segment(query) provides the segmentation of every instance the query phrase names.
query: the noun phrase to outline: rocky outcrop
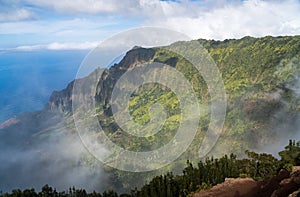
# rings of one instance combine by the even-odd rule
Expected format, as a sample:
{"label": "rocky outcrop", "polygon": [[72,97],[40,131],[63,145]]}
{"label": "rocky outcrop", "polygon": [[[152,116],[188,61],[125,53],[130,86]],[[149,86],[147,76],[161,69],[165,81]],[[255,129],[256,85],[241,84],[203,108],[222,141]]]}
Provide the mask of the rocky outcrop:
{"label": "rocky outcrop", "polygon": [[72,82],[68,84],[68,86],[64,89],[60,91],[53,91],[45,108],[48,110],[53,111],[65,112],[66,111],[71,111],[72,105],[72,100],[71,98],[74,82],[73,80]]}
{"label": "rocky outcrop", "polygon": [[290,174],[288,171],[283,169],[278,174],[278,175],[273,177],[268,180],[264,181],[261,181],[257,182],[258,187],[258,191],[257,196],[261,197],[265,197],[272,196],[274,192],[281,188],[280,184],[281,182],[286,179],[289,178]]}
{"label": "rocky outcrop", "polygon": [[300,189],[298,189],[298,190],[289,195],[288,197],[299,197],[300,195]]}
{"label": "rocky outcrop", "polygon": [[251,178],[238,178],[234,179],[226,179],[224,183],[217,185],[212,188],[208,190],[200,191],[200,192],[193,195],[193,197],[238,197],[242,196],[245,197],[250,197],[254,196],[257,192],[257,183]]}
{"label": "rocky outcrop", "polygon": [[279,185],[280,185],[279,188],[272,193],[271,197],[283,197],[297,195],[295,196],[300,196],[299,192],[298,191],[300,187],[300,171],[296,171],[291,173],[290,177],[287,178],[282,180]]}
{"label": "rocky outcrop", "polygon": [[192,196],[197,197],[300,197],[300,170],[291,173],[283,169],[278,174],[278,175],[264,181],[255,181],[250,178],[227,178],[224,183],[215,186],[208,190],[204,190],[197,193]]}
{"label": "rocky outcrop", "polygon": [[67,87],[64,89],[60,91],[54,91],[50,97],[50,98],[45,107],[45,111],[46,110],[53,112],[61,112],[63,113],[68,112],[72,112],[72,95],[75,82],[77,87],[78,85],[82,90],[80,93],[82,97],[89,97],[93,96],[89,94],[91,88],[95,88],[96,84],[93,86],[90,85],[92,80],[97,79],[99,79],[101,74],[102,73],[100,69],[95,69],[91,74],[86,77],[80,79],[76,79],[69,83]]}

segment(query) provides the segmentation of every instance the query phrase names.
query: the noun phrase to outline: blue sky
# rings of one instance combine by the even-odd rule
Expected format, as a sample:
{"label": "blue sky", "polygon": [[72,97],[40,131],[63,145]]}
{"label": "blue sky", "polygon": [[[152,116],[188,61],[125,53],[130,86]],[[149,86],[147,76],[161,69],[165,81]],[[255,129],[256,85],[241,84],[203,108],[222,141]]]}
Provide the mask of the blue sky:
{"label": "blue sky", "polygon": [[299,0],[274,1],[264,0],[250,0],[246,1],[230,0],[218,0],[214,1],[204,0],[174,0],[170,1],[148,0],[59,0],[55,1],[43,0],[0,0],[0,49],[5,50],[33,50],[46,49],[53,50],[76,49],[87,49],[95,47],[98,43],[114,34],[127,29],[143,26],[149,26],[164,27],[184,33],[194,39],[199,38],[215,39],[222,40],[228,38],[239,38],[248,35],[258,37],[268,35],[293,35],[300,34],[300,4]]}

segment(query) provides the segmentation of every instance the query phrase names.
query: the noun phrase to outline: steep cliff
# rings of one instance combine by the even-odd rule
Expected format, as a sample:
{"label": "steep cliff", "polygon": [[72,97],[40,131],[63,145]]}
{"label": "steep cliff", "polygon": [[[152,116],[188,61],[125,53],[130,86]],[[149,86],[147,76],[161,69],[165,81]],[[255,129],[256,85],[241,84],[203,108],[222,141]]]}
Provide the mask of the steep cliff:
{"label": "steep cliff", "polygon": [[81,92],[83,97],[84,96],[94,96],[92,95],[87,95],[90,90],[91,87],[85,84],[89,84],[89,81],[92,80],[96,79],[100,79],[100,75],[101,71],[99,67],[86,77],[78,79],[76,79],[68,84],[66,88],[60,91],[54,91],[51,95],[48,102],[47,103],[44,110],[48,111],[64,113],[72,113],[72,96],[74,83],[76,82],[76,84],[80,89],[80,87],[84,87]]}

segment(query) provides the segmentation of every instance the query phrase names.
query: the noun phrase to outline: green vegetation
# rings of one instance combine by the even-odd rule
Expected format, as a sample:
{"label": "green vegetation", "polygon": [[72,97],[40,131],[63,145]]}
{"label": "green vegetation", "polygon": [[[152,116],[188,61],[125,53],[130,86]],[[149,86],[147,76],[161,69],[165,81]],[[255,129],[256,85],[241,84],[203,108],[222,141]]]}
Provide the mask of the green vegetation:
{"label": "green vegetation", "polygon": [[[158,103],[162,105],[167,115],[166,121],[159,132],[154,135],[148,135],[144,138],[133,136],[123,131],[115,122],[110,104],[111,92],[118,79],[128,70],[142,63],[149,62],[163,63],[173,67],[183,74],[193,87],[201,106],[200,123],[194,140],[190,146],[173,164],[161,169],[160,173],[166,175],[156,178],[154,182],[149,181],[155,174],[150,172],[143,181],[140,175],[107,168],[116,184],[128,189],[137,182],[148,182],[148,186],[143,187],[139,190],[134,190],[133,194],[145,194],[154,191],[151,185],[160,185],[163,192],[183,195],[201,188],[206,188],[221,181],[227,176],[238,177],[253,177],[257,179],[273,176],[280,167],[288,168],[299,163],[299,156],[297,144],[289,145],[284,151],[280,152],[283,162],[267,154],[257,154],[248,150],[260,150],[263,146],[267,147],[276,143],[283,136],[292,136],[300,129],[297,120],[300,109],[299,85],[300,69],[300,36],[272,37],[268,36],[260,38],[245,37],[241,39],[233,39],[221,41],[209,40],[199,40],[187,42],[178,42],[166,47],[146,49],[137,47],[128,52],[121,62],[106,70],[99,80],[102,84],[98,84],[96,95],[96,115],[105,133],[114,143],[127,150],[138,151],[147,151],[156,149],[167,143],[174,137],[181,120],[181,111],[178,97],[167,87],[157,84],[146,84],[133,91],[129,104],[128,111],[135,123],[143,125],[150,122],[150,115],[149,110],[153,104]],[[240,170],[233,169],[225,175],[220,174],[212,179],[203,178],[197,182],[190,182],[184,183],[184,175],[177,176],[174,169],[182,169],[188,159],[189,161],[188,168],[199,169],[197,165],[199,148],[208,128],[210,120],[210,96],[206,82],[194,67],[183,57],[171,51],[173,49],[183,49],[186,54],[194,54],[198,52],[192,46],[196,42],[202,44],[214,61],[219,69],[223,79],[227,96],[227,105],[226,118],[222,133],[217,144],[208,155],[211,159],[201,160],[203,166],[219,166],[223,162],[237,162],[233,164]],[[69,127],[75,131],[71,114],[68,119]],[[238,158],[249,157],[244,160],[231,160],[231,153]],[[173,190],[168,189],[170,183],[179,185]],[[95,112],[85,113],[84,116],[94,115]],[[142,132],[147,133],[147,129],[135,132]],[[174,170],[174,175],[166,173]],[[126,126],[130,129],[131,125],[127,122]],[[161,191],[157,187],[156,192]],[[92,161],[87,163],[93,165]]]}
{"label": "green vegetation", "polygon": [[290,141],[289,145],[284,149],[286,150],[280,152],[281,160],[276,159],[272,155],[264,153],[259,154],[251,151],[246,151],[248,157],[243,159],[238,159],[233,153],[229,156],[226,155],[220,158],[207,158],[200,162],[195,166],[188,160],[181,175],[174,175],[170,172],[164,175],[157,176],[139,189],[136,188],[132,190],[130,194],[123,194],[119,195],[115,192],[111,190],[105,191],[101,194],[96,192],[88,193],[83,189],[76,189],[73,187],[67,191],[59,192],[46,184],[39,193],[32,189],[26,189],[22,191],[18,189],[14,189],[11,193],[0,194],[0,197],[119,197],[159,197],[157,196],[166,197],[187,196],[192,193],[196,192],[200,190],[207,189],[217,184],[224,182],[225,178],[251,177],[257,180],[264,180],[275,176],[279,171],[281,169],[289,164],[299,164],[300,154],[299,141],[296,145],[295,141]]}
{"label": "green vegetation", "polygon": [[[207,85],[194,66],[183,57],[172,51],[182,49],[187,54],[193,54],[197,52],[193,47],[195,42],[202,44],[219,68],[224,83],[227,96],[227,111],[224,128],[218,142],[208,156],[215,156],[219,157],[223,155],[233,153],[240,157],[247,156],[244,150],[258,150],[262,145],[266,146],[271,145],[275,142],[288,130],[297,130],[296,116],[300,111],[300,101],[299,96],[292,88],[299,88],[300,60],[300,36],[272,37],[268,36],[260,38],[245,37],[237,40],[233,39],[224,41],[202,40],[175,43],[167,47],[146,49],[142,48],[135,48],[128,52],[122,61],[104,72],[100,80],[102,84],[98,84],[96,96],[97,116],[101,126],[107,136],[117,145],[127,150],[136,151],[149,151],[154,150],[166,144],[174,137],[180,124],[181,116],[181,111],[178,98],[169,88],[159,84],[146,84],[140,87],[133,92],[127,109],[133,121],[138,124],[142,125],[150,123],[150,115],[149,110],[153,104],[158,103],[162,105],[167,115],[166,119],[160,131],[153,135],[146,135],[146,137],[139,137],[131,135],[121,129],[114,120],[110,103],[111,92],[118,78],[129,69],[142,63],[153,62],[167,64],[177,69],[192,85],[201,106],[200,123],[194,140],[186,152],[172,165],[161,170],[161,172],[173,171],[176,167],[185,165],[186,160],[197,162],[199,148],[210,122],[210,97]],[[134,183],[141,178],[129,175],[125,172],[115,172],[116,179],[125,187]],[[156,126],[150,124],[146,129],[134,131],[146,133]],[[132,128],[131,123],[125,123],[126,128]],[[147,180],[154,175],[150,172],[146,179]],[[252,176],[260,176],[259,173]],[[126,180],[126,185],[122,183]]]}
{"label": "green vegetation", "polygon": [[278,153],[281,157],[284,164],[284,167],[290,169],[291,166],[299,166],[300,164],[300,142],[296,143],[295,142],[295,141],[290,140],[289,145],[284,148],[286,149]]}
{"label": "green vegetation", "polygon": [[[98,86],[96,95],[97,105],[97,114],[99,121],[107,136],[116,144],[128,150],[139,151],[149,151],[160,147],[170,141],[177,131],[181,118],[181,111],[178,98],[169,88],[159,84],[146,84],[138,88],[131,96],[128,110],[135,123],[142,125],[149,123],[150,119],[149,109],[153,104],[158,103],[162,105],[167,115],[167,119],[159,132],[154,135],[148,135],[144,138],[129,135],[125,132],[115,123],[109,102],[112,90],[118,78],[128,69],[141,63],[148,62],[156,62],[170,65],[180,71],[192,85],[198,98],[201,109],[199,128],[193,143],[182,157],[181,164],[187,159],[197,158],[199,146],[207,130],[210,120],[210,97],[206,83],[194,66],[184,58],[172,51],[179,49],[184,50],[186,54],[193,54],[197,52],[193,47],[196,42],[202,44],[217,65],[221,73],[227,96],[227,111],[225,123],[220,141],[212,151],[210,155],[222,155],[232,153],[241,156],[245,155],[244,150],[258,148],[262,140],[267,145],[273,143],[278,135],[277,130],[283,123],[297,126],[293,120],[300,109],[300,101],[299,96],[295,94],[292,87],[297,86],[300,72],[300,36],[272,37],[268,36],[261,38],[244,37],[238,40],[233,39],[224,41],[202,40],[175,43],[167,47],[150,49],[136,48],[129,51],[120,63],[105,71],[102,77],[103,86]],[[156,128],[151,124],[146,130],[133,131],[147,133],[147,129]],[[279,112],[284,112],[284,116],[275,116]],[[127,128],[131,128],[130,123],[126,123]]]}

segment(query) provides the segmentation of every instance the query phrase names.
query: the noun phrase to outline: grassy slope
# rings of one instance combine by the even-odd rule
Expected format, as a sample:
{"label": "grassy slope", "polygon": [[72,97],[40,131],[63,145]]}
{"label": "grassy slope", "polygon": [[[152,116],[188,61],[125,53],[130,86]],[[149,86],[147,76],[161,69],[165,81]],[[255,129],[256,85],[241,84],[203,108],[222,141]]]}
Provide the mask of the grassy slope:
{"label": "grassy slope", "polygon": [[[221,72],[227,96],[227,113],[222,135],[210,155],[218,156],[232,152],[240,156],[244,155],[244,150],[249,149],[256,150],[266,145],[271,145],[281,137],[287,137],[296,131],[298,114],[300,109],[299,95],[292,90],[297,87],[300,68],[300,36],[293,37],[273,37],[255,38],[247,37],[237,40],[227,40],[223,41],[203,40],[191,41],[201,43],[215,62]],[[135,48],[127,53],[124,59],[118,64],[105,71],[101,80],[105,89],[98,86],[96,98],[98,104],[97,109],[99,121],[102,127],[113,142],[126,149],[137,151],[146,151],[156,149],[169,141],[175,134],[180,122],[180,108],[177,96],[169,88],[156,84],[145,85],[136,90],[132,96],[128,109],[134,121],[141,125],[150,122],[149,109],[156,101],[163,105],[167,113],[167,119],[160,132],[152,136],[150,135],[145,138],[133,137],[122,131],[114,121],[109,103],[110,93],[118,78],[128,69],[145,62],[158,62],[167,64],[176,68],[189,80],[197,94],[199,102],[204,110],[195,139],[187,151],[174,163],[161,170],[163,171],[178,168],[180,173],[187,159],[198,161],[198,150],[209,123],[209,110],[210,96],[205,82],[194,67],[185,59],[164,48],[155,48],[151,49]],[[143,177],[150,180],[152,173],[138,174],[117,171],[111,169],[111,174],[121,181],[115,184],[126,184],[130,187]],[[190,42],[175,43],[170,47],[185,47],[185,53],[194,53],[193,49],[189,48]]]}
{"label": "grassy slope", "polygon": [[[220,140],[220,146],[215,148],[214,153],[222,153],[234,152],[241,155],[246,148],[258,148],[260,144],[272,141],[269,137],[273,126],[273,116],[279,111],[284,110],[287,114],[286,119],[291,118],[295,118],[295,114],[299,111],[299,103],[296,95],[289,89],[287,84],[293,84],[298,76],[300,69],[299,63],[300,53],[300,37],[267,37],[256,39],[257,38],[248,37],[238,40],[215,41],[211,40],[198,40],[208,51],[221,71],[227,95],[228,102],[226,122],[223,131],[223,136]],[[104,110],[108,113],[99,113],[100,122],[104,124],[104,128],[106,131],[116,143],[130,150],[149,150],[160,146],[170,140],[174,135],[178,127],[180,120],[180,112],[178,98],[168,88],[158,85],[144,85],[137,90],[131,100],[129,109],[130,113],[135,121],[140,124],[144,124],[150,122],[150,117],[148,111],[150,106],[157,102],[163,105],[168,114],[168,118],[159,134],[143,139],[139,138],[131,138],[119,129],[108,112],[111,109],[106,105]],[[165,49],[155,49],[147,51],[144,49],[135,49],[127,55],[127,61],[132,65],[126,65],[126,61],[120,63],[124,66],[131,66],[143,61],[143,57],[147,54],[152,53],[146,58],[148,62],[159,62],[171,65],[180,71],[190,82],[197,93],[200,103],[208,104],[210,99],[205,82],[202,77],[198,75],[194,67],[183,58]],[[202,117],[197,137],[191,148],[190,153],[195,154],[209,121],[209,112]],[[113,71],[107,71],[108,78],[117,73],[121,72],[116,64]],[[101,98],[101,89],[99,95],[100,109],[103,104],[105,99]],[[184,45],[188,46],[190,43],[181,42],[180,45]],[[193,53],[192,49],[186,53]],[[102,97],[109,97],[109,95],[102,95]],[[137,58],[131,57],[132,55],[137,56]],[[174,43],[174,47],[179,44]]]}

